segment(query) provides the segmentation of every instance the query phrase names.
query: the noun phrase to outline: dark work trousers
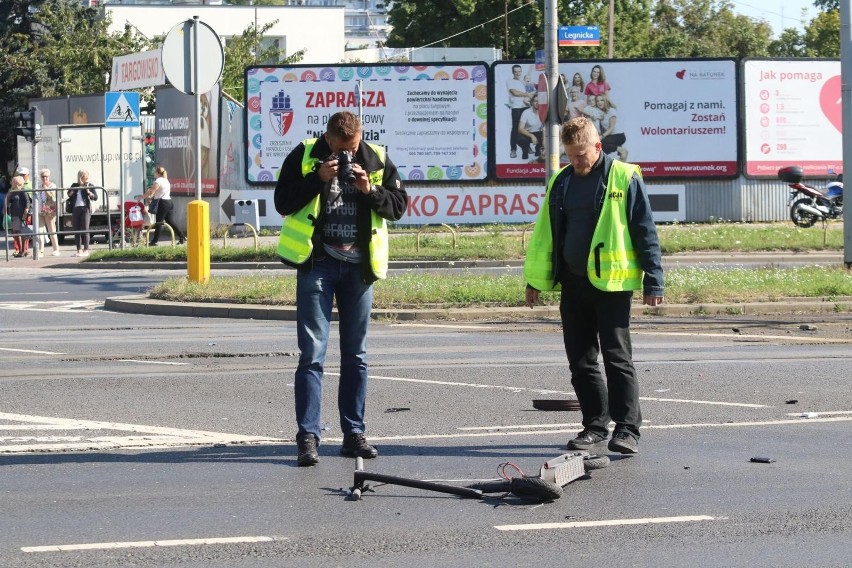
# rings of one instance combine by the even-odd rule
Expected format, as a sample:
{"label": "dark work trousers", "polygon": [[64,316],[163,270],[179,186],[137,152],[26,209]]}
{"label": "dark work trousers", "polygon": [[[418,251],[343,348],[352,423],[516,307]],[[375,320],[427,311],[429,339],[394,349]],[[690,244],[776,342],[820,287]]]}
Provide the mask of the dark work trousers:
{"label": "dark work trousers", "polygon": [[[584,428],[604,436],[608,434],[609,420],[615,421],[615,431],[626,430],[638,437],[641,423],[638,383],[633,362],[629,326],[632,292],[604,292],[594,287],[586,276],[568,275],[563,278],[561,290],[560,313],[563,326],[563,337],[571,375],[571,381],[581,407]],[[598,364],[599,353],[603,356],[606,383],[605,384]]]}
{"label": "dark work trousers", "polygon": [[[82,206],[74,206],[72,213],[72,226],[74,231],[88,231],[90,227],[91,211],[88,205]],[[83,233],[78,233],[74,235],[76,248],[78,250],[89,250],[90,238],[90,234],[87,232]]]}
{"label": "dark work trousers", "polygon": [[517,148],[518,128],[521,116],[526,109],[526,106],[521,108],[512,108],[511,110],[512,124],[510,138],[510,148],[512,152],[516,152]]}
{"label": "dark work trousers", "polygon": [[153,236],[149,243],[157,243],[159,239],[163,222],[169,225],[174,231],[175,239],[179,242],[184,241],[184,235],[176,225],[173,218],[173,203],[171,199],[160,199],[156,212],[156,223]]}

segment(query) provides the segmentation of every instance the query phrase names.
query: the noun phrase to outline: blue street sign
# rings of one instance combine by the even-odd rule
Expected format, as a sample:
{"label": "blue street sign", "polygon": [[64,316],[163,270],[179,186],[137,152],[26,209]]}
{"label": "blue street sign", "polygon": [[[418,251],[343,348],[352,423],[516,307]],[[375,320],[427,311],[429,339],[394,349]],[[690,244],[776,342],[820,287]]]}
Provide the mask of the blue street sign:
{"label": "blue street sign", "polygon": [[600,30],[598,26],[559,26],[557,38],[559,47],[570,46],[600,46]]}
{"label": "blue street sign", "polygon": [[126,127],[139,126],[140,122],[140,102],[139,93],[133,92],[106,92],[104,96],[105,108],[105,126],[110,127]]}

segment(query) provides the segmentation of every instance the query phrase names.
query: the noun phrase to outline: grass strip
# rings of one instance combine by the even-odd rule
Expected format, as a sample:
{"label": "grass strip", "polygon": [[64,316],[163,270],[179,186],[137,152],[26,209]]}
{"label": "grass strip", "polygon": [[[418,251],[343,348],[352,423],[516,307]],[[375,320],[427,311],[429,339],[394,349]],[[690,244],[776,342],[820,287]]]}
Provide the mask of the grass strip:
{"label": "grass strip", "polygon": [[[666,302],[679,304],[769,302],[791,297],[832,299],[852,295],[852,274],[842,267],[811,266],[792,268],[728,268],[685,267],[666,270]],[[374,306],[380,309],[426,307],[522,306],[525,286],[522,276],[515,274],[496,275],[472,273],[457,274],[408,273],[394,276],[376,283],[374,289]],[[220,302],[279,305],[295,305],[295,274],[287,273],[283,275],[257,274],[213,277],[207,285],[192,282],[183,277],[171,277],[148,291],[151,298],[182,302]],[[541,295],[545,305],[557,305],[559,301],[558,291]]]}

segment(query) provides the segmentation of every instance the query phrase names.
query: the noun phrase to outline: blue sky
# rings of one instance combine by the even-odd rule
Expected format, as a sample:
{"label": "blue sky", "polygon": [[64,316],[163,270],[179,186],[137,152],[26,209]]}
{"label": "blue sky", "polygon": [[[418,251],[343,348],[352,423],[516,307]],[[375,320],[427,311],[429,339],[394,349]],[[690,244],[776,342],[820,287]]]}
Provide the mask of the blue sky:
{"label": "blue sky", "polygon": [[806,8],[807,12],[805,23],[809,22],[819,11],[813,6],[813,0],[730,0],[736,12],[754,18],[766,20],[772,27],[777,37],[784,29],[792,27],[801,31],[803,27],[800,22],[802,9]]}

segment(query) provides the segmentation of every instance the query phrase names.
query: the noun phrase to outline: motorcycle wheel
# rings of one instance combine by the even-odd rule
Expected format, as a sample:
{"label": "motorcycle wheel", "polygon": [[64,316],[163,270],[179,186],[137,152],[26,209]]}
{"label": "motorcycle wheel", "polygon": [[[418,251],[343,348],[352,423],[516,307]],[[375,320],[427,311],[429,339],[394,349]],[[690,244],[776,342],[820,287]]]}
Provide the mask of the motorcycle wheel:
{"label": "motorcycle wheel", "polygon": [[817,222],[818,218],[817,216],[802,210],[798,205],[804,205],[813,206],[812,200],[804,198],[795,201],[791,207],[790,212],[791,219],[794,224],[795,225],[802,228],[808,228],[813,226]]}

